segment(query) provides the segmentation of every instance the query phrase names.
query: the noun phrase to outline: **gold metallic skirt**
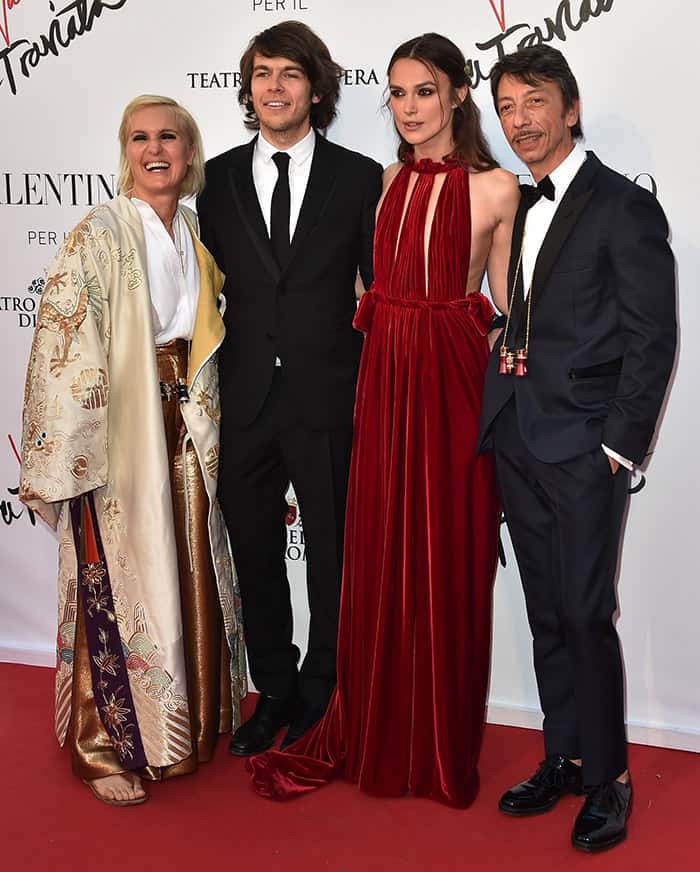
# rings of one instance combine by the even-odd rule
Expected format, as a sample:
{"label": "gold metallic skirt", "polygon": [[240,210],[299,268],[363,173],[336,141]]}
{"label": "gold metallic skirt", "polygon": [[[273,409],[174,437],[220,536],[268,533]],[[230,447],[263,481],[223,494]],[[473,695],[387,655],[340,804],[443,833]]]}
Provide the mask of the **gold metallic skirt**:
{"label": "gold metallic skirt", "polygon": [[[229,654],[224,632],[215,575],[211,559],[208,525],[209,503],[193,443],[188,442],[184,457],[182,449],[186,430],[176,392],[165,389],[163,393],[163,416],[168,455],[177,547],[183,628],[183,638],[193,753],[178,763],[165,767],[148,767],[138,773],[147,779],[158,780],[195,771],[199,763],[208,761],[213,754],[218,733],[231,731],[232,713],[229,672]],[[83,609],[79,596],[74,656],[71,721],[68,743],[71,747],[73,770],[78,777],[90,780],[125,771],[115,752],[99,717],[93,691]],[[163,385],[175,385],[187,376],[188,346],[186,340],[174,340],[155,349],[160,379]],[[185,510],[185,483],[187,488],[188,514]],[[189,523],[189,551],[186,524]]]}

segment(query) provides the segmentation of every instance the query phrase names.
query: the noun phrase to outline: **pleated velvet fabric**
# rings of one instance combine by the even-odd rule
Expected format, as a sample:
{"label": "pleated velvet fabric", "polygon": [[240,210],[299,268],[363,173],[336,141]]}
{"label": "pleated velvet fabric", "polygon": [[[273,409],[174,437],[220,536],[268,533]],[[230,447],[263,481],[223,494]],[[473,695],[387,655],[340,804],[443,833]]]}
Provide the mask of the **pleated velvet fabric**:
{"label": "pleated velvet fabric", "polygon": [[[338,646],[338,684],[324,717],[313,729],[284,752],[269,751],[248,761],[256,791],[270,798],[287,800],[340,776],[374,795],[397,796],[409,793],[459,807],[470,805],[478,789],[477,763],[484,719],[490,648],[492,587],[497,553],[499,509],[490,457],[475,457],[475,446],[488,349],[487,336],[493,309],[479,292],[466,295],[470,257],[471,223],[468,170],[456,162],[409,161],[395,177],[381,206],[375,240],[375,283],[361,301],[354,325],[366,334],[358,382],[346,524],[344,568]],[[426,271],[426,221],[430,221]]]}

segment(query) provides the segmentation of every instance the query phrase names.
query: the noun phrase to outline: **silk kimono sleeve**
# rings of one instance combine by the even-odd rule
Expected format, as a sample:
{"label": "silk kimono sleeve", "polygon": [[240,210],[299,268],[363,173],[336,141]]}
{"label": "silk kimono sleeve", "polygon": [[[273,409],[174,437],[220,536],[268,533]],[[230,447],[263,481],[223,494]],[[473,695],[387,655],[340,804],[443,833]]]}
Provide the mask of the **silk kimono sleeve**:
{"label": "silk kimono sleeve", "polygon": [[70,233],[48,272],[37,316],[37,323],[30,355],[25,390],[22,437],[21,499],[55,529],[62,503],[105,484],[108,473],[108,407],[110,390],[108,362],[110,338],[110,325],[108,292],[113,271],[122,269],[124,264],[114,263],[110,248],[110,230],[90,223],[89,216]]}

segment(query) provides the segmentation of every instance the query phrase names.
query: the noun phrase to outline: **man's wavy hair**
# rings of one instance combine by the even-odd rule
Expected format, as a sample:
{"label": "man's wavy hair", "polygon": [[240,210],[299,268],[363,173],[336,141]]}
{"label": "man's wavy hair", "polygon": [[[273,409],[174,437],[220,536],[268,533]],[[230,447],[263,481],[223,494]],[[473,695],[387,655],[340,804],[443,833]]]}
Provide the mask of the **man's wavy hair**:
{"label": "man's wavy hair", "polygon": [[333,61],[326,45],[307,25],[297,21],[285,21],[267,29],[252,38],[240,61],[241,80],[238,97],[239,102],[245,111],[245,126],[253,130],[259,130],[260,124],[255,112],[252,100],[251,85],[255,56],[260,55],[267,58],[281,57],[291,60],[302,68],[310,82],[312,95],[320,99],[311,105],[310,118],[313,127],[322,131],[328,128],[336,116],[340,90],[340,77],[343,71],[341,67]]}

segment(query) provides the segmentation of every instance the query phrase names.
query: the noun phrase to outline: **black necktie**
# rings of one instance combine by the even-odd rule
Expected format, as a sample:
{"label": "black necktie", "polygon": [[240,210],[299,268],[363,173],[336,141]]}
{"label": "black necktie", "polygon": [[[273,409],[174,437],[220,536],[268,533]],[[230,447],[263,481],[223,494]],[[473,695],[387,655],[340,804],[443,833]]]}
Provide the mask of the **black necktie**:
{"label": "black necktie", "polygon": [[288,171],[290,156],[284,152],[277,152],[271,157],[278,169],[278,178],[274,188],[271,203],[270,226],[270,236],[273,252],[278,265],[283,269],[286,264],[290,246],[289,228],[290,220],[290,193]]}
{"label": "black necktie", "polygon": [[555,188],[548,174],[535,186],[526,184],[520,185],[521,197],[527,209],[531,208],[535,204],[543,197],[553,202],[555,198]]}

